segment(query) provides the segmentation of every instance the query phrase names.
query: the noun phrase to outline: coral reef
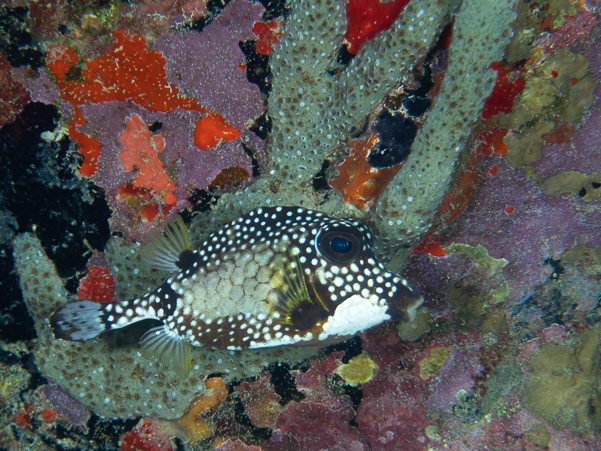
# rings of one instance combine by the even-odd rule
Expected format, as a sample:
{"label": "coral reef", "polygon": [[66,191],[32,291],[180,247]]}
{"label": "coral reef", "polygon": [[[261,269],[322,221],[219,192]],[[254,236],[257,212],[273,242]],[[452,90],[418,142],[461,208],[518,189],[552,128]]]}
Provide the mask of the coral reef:
{"label": "coral reef", "polygon": [[[66,3],[11,0],[0,9],[0,157],[6,169],[0,177],[0,281],[6,293],[0,316],[0,447],[11,450],[31,449],[416,450],[600,450],[599,354],[601,234],[598,227],[601,163],[598,150],[601,98],[599,1],[507,0],[500,2],[446,0],[247,2],[166,1]],[[53,339],[46,319],[59,305],[77,296],[99,302],[136,297],[153,289],[170,275],[141,262],[138,245],[176,213],[189,222],[194,247],[221,225],[259,206],[279,204],[314,208],[335,217],[358,217],[371,225],[378,254],[392,270],[398,268],[425,300],[413,324],[383,324],[345,342],[325,348],[284,348],[239,352],[194,348],[191,378],[181,381],[171,371],[139,355],[137,341],[149,323],[80,344]]]}

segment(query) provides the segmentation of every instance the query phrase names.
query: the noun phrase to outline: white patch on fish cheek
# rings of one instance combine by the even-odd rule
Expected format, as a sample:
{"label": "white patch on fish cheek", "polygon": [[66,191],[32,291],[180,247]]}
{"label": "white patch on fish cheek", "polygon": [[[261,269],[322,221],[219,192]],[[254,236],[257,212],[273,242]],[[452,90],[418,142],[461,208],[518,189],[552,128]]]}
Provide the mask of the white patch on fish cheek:
{"label": "white patch on fish cheek", "polygon": [[339,305],[323,326],[323,330],[319,337],[320,342],[332,336],[344,336],[353,335],[390,319],[390,317],[386,312],[387,306],[374,303],[373,296],[367,299],[359,295],[353,295]]}

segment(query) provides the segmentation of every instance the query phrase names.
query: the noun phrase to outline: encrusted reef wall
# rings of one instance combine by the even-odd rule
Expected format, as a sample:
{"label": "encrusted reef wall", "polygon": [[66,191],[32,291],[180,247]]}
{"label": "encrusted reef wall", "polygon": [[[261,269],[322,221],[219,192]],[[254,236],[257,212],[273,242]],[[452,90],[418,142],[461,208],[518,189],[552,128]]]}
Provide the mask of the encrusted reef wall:
{"label": "encrusted reef wall", "polygon": [[[388,259],[401,247],[411,246],[429,228],[435,211],[449,187],[453,171],[493,84],[490,63],[502,58],[503,50],[511,35],[514,0],[500,2],[412,0],[391,27],[363,46],[346,67],[335,62],[346,28],[345,1],[293,1],[282,39],[271,53],[272,85],[268,103],[268,113],[273,123],[267,151],[269,162],[262,175],[250,186],[233,194],[224,195],[209,215],[198,214],[191,227],[194,246],[218,226],[260,205],[296,205],[322,210],[331,215],[365,217],[366,213],[344,202],[340,193],[330,192],[326,196],[314,190],[311,183],[326,157],[339,158],[344,141],[353,127],[358,127],[393,87],[408,81],[415,66],[421,63],[443,29],[451,20],[455,21],[453,43],[449,58],[449,66],[434,106],[418,135],[409,160],[386,189],[369,220],[376,229],[376,250],[380,257]],[[210,373],[226,373],[226,380],[253,375],[268,362],[276,360],[295,361],[316,351],[283,349],[238,353],[194,349],[192,378],[179,383],[171,372],[161,372],[137,355],[135,341],[110,347],[108,341],[100,339],[81,344],[53,340],[45,318],[68,298],[60,280],[36,238],[31,235],[22,235],[15,241],[15,255],[25,300],[35,320],[39,340],[36,350],[37,361],[43,372],[100,415],[111,417],[153,415],[165,418],[178,418],[198,391],[203,390],[203,377]],[[136,297],[157,285],[167,276],[144,270],[127,241],[114,237],[106,248],[106,259],[114,273],[119,297]],[[245,2],[235,2],[228,11],[245,10]],[[108,173],[100,173],[99,180],[108,179]],[[144,115],[144,110],[136,105],[135,110]],[[96,114],[113,114],[100,109]],[[253,5],[252,14],[257,15],[257,6]]]}
{"label": "encrusted reef wall", "polygon": [[[598,151],[601,103],[599,43],[601,39],[599,0],[450,0],[372,1],[380,8],[398,8],[382,31],[360,45],[348,37],[354,7],[373,0],[279,2],[233,1],[207,12],[205,2],[174,1],[169,12],[152,10],[163,2],[88,2],[86,15],[70,13],[80,2],[8,1],[0,16],[0,94],[13,97],[0,105],[0,160],[0,264],[14,274],[10,305],[0,304],[0,449],[215,449],[223,450],[326,449],[436,451],[483,449],[571,451],[601,449],[600,326],[601,230],[598,226],[601,192],[601,155]],[[378,256],[393,270],[401,267],[411,287],[425,298],[413,324],[380,324],[348,341],[325,348],[284,348],[240,352],[193,348],[192,376],[181,382],[170,369],[140,357],[138,343],[144,328],[133,326],[81,344],[52,339],[47,318],[61,304],[76,296],[101,302],[142,296],[170,276],[141,262],[137,245],[175,213],[189,221],[194,248],[217,227],[260,205],[301,206],[371,222]],[[390,166],[370,164],[371,152],[397,143],[407,152]],[[377,187],[367,196],[354,198],[350,185]],[[26,49],[1,45],[12,32],[16,44],[31,40]],[[414,114],[404,102],[419,98],[425,110]],[[181,8],[197,8],[188,19],[173,19]],[[352,40],[352,58],[340,50]],[[382,17],[369,17],[370,27]]]}

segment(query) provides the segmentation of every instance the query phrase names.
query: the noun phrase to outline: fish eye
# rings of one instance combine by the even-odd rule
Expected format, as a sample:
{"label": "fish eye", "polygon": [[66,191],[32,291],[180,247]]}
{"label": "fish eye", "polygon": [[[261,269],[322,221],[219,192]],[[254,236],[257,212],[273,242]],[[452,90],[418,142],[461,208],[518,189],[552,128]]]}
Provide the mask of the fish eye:
{"label": "fish eye", "polygon": [[317,242],[318,249],[323,256],[332,263],[343,264],[349,263],[355,260],[361,251],[361,236],[357,233],[347,230],[331,230],[319,235]]}
{"label": "fish eye", "polygon": [[344,237],[336,237],[331,240],[330,245],[331,249],[335,252],[345,254],[352,249],[352,242]]}

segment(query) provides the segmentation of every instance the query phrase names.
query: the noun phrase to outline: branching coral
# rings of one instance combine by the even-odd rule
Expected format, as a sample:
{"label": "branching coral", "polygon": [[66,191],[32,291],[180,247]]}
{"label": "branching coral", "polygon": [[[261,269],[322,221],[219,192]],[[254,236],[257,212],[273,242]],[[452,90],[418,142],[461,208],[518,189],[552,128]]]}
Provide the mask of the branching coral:
{"label": "branching coral", "polygon": [[[294,4],[282,39],[272,53],[272,69],[274,76],[268,107],[273,123],[269,153],[271,158],[266,176],[245,191],[223,199],[221,213],[213,221],[224,222],[260,204],[296,204],[318,209],[334,215],[365,216],[365,212],[345,204],[340,193],[328,193],[327,197],[313,190],[311,182],[327,157],[338,156],[340,143],[347,138],[351,128],[357,127],[399,81],[407,81],[413,68],[423,60],[444,26],[451,18],[456,5],[454,1],[417,0],[410,3],[392,27],[364,45],[346,68],[334,64],[346,27],[344,2],[298,2]],[[514,0],[496,3],[465,0],[455,17],[454,34],[447,70],[439,94],[424,126],[420,129],[408,160],[380,196],[369,219],[376,230],[376,250],[381,257],[389,259],[401,248],[415,245],[420,236],[430,228],[437,209],[449,188],[458,159],[467,144],[482,107],[494,84],[495,73],[489,66],[503,57],[503,50],[511,35]]]}

